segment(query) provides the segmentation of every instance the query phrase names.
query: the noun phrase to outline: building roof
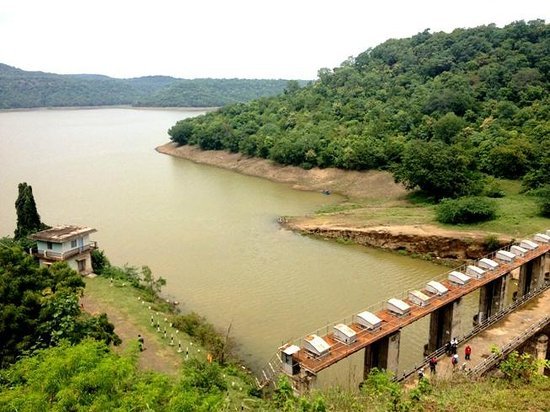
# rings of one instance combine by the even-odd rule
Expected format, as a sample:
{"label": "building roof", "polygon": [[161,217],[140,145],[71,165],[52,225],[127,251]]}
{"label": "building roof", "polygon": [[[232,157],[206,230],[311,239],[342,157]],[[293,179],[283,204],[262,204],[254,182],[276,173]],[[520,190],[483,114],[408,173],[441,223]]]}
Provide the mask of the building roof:
{"label": "building roof", "polygon": [[344,335],[349,338],[354,338],[352,337],[356,336],[356,332],[348,326],[344,324],[341,323],[334,326],[334,329],[338,331]]}
{"label": "building roof", "polygon": [[426,289],[432,293],[438,294],[439,295],[443,295],[447,293],[449,289],[439,282],[435,281],[429,281],[426,286]]}
{"label": "building roof", "polygon": [[315,334],[311,334],[313,335],[309,335],[304,338],[305,342],[303,343],[311,345],[310,346],[309,350],[313,349],[320,354],[322,354],[330,349],[330,345],[322,338]]}
{"label": "building roof", "polygon": [[375,326],[379,325],[382,321],[379,317],[372,313],[367,311],[360,312],[362,313],[357,314],[357,317],[361,319],[365,322],[371,325]]}
{"label": "building roof", "polygon": [[291,345],[287,347],[283,350],[283,354],[284,353],[288,355],[292,355],[300,351],[300,347],[295,345]]}
{"label": "building roof", "polygon": [[47,241],[56,243],[60,243],[68,241],[96,232],[96,229],[88,227],[77,226],[71,225],[64,225],[62,226],[57,226],[46,230],[40,231],[28,237],[34,240]]}

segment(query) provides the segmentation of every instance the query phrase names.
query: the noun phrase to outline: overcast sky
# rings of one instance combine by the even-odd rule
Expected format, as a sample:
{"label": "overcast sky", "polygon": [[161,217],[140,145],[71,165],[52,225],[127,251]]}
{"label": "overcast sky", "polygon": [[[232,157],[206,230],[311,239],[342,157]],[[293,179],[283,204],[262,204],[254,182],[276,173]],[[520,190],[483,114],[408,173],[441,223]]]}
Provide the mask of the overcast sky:
{"label": "overcast sky", "polygon": [[26,70],[36,70],[58,73],[94,73],[123,78],[157,74],[186,78],[258,78],[315,79],[319,68],[339,66],[342,61],[390,38],[409,37],[428,28],[434,31],[448,31],[460,27],[471,27],[493,23],[500,27],[516,20],[550,19],[550,0],[457,0],[453,1],[439,0],[314,0],[196,0],[0,0],[0,62]]}

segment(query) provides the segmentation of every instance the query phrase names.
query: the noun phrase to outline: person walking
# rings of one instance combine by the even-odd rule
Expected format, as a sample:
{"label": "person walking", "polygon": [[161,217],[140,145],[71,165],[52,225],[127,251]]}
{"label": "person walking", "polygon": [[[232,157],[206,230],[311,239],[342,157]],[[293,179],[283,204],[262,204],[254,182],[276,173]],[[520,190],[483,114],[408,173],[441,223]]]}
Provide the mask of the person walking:
{"label": "person walking", "polygon": [[144,350],[144,341],[143,337],[139,334],[138,333],[138,338],[139,350],[142,351]]}
{"label": "person walking", "polygon": [[430,372],[435,375],[436,373],[437,359],[434,357],[432,357],[429,361]]}
{"label": "person walking", "polygon": [[453,371],[454,371],[459,361],[458,356],[458,354],[454,354],[451,359],[452,367],[453,367]]}
{"label": "person walking", "polygon": [[465,348],[465,360],[470,360],[471,352],[472,350],[470,346],[468,344]]}
{"label": "person walking", "polygon": [[451,341],[451,351],[453,355],[457,354],[458,342],[459,341],[455,338],[454,337]]}

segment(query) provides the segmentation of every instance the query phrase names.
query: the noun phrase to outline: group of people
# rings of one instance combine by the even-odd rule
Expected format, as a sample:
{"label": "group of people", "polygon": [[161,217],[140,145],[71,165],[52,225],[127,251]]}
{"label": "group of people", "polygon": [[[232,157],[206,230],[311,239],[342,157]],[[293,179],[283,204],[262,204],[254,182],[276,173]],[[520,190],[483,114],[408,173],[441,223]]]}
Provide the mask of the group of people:
{"label": "group of people", "polygon": [[[458,342],[457,338],[454,338],[446,344],[446,352],[448,356],[451,356],[451,363],[453,367],[453,371],[456,368],[459,362],[459,356],[457,352],[458,346]],[[464,359],[468,362],[471,358],[472,349],[470,345],[467,345],[464,349]],[[466,370],[466,363],[463,363],[462,370]]]}
{"label": "group of people", "polygon": [[[458,339],[453,337],[445,346],[445,351],[447,355],[451,357],[451,363],[454,371],[459,362],[458,347]],[[435,375],[438,362],[437,358],[434,356],[429,359],[428,363],[431,375]],[[464,349],[464,359],[468,362],[471,358],[472,349],[470,345],[467,345]],[[424,370],[422,367],[418,372],[419,379],[424,379]],[[465,370],[467,365],[465,362],[462,366],[462,369]]]}

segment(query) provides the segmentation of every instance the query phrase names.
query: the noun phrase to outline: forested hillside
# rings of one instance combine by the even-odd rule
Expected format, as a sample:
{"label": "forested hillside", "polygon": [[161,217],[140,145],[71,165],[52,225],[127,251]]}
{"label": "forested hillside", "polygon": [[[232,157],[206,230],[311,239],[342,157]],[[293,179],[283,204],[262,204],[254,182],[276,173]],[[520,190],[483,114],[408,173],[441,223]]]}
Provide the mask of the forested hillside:
{"label": "forested hillside", "polygon": [[[526,180],[533,187],[542,185],[550,180],[550,110],[548,90],[550,71],[550,30],[545,21],[516,22],[502,28],[491,25],[468,29],[457,29],[450,33],[425,31],[404,39],[391,39],[350,59],[337,68],[319,70],[318,80],[302,88],[292,81],[281,96],[256,100],[247,104],[230,104],[215,112],[179,122],[168,132],[176,143],[198,145],[203,149],[224,149],[273,160],[279,163],[305,167],[334,167],[359,170],[374,169],[392,169],[397,180],[412,188],[419,187],[438,197],[455,197],[479,192],[482,174],[514,179],[528,175]],[[443,187],[430,187],[433,179],[443,182]]]}
{"label": "forested hillside", "polygon": [[287,84],[287,80],[224,79],[199,79],[189,80],[163,76],[150,76],[128,79],[117,79],[99,75],[61,75],[49,73],[25,71],[0,63],[0,109],[47,107],[123,105],[134,105],[156,107],[214,107],[236,102],[245,102],[263,96],[271,96],[282,92]]}
{"label": "forested hillside", "polygon": [[198,79],[190,80],[182,79],[158,91],[138,100],[137,106],[150,106],[173,107],[181,106],[194,107],[213,107],[222,106],[233,103],[244,102],[264,96],[270,96],[281,93],[287,85],[288,80],[259,80],[237,79]]}

